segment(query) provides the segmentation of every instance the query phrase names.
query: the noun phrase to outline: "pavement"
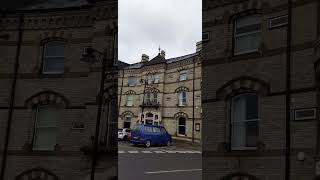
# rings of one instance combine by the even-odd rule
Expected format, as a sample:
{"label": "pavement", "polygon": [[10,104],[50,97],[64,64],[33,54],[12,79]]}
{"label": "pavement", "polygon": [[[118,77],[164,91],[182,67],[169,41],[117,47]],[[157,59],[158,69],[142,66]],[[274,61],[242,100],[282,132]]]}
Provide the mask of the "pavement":
{"label": "pavement", "polygon": [[192,145],[190,142],[174,141],[172,146],[159,146],[147,148],[143,146],[135,146],[130,143],[126,142],[118,142],[118,175],[119,180],[137,179],[142,180],[164,180],[202,180],[202,171],[201,146],[198,144]]}

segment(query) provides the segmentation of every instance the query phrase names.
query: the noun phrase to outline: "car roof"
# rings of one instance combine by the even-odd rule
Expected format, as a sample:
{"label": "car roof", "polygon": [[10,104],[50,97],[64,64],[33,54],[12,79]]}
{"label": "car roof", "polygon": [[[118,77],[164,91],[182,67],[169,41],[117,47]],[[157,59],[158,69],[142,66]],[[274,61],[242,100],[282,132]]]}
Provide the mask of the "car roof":
{"label": "car roof", "polygon": [[143,124],[139,124],[136,126],[142,126],[155,127],[162,127],[164,126],[155,125]]}

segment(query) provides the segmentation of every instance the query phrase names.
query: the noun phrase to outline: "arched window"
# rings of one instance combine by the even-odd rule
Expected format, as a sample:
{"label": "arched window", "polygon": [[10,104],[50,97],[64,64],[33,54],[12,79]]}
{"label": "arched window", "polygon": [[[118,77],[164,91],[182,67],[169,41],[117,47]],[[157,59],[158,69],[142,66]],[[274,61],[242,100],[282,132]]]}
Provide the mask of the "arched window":
{"label": "arched window", "polygon": [[36,109],[36,119],[34,132],[33,149],[34,150],[51,150],[51,151],[55,149],[57,132],[57,120],[60,119],[61,112],[57,106],[55,105],[43,105],[39,104]]}
{"label": "arched window", "polygon": [[178,106],[186,106],[187,104],[187,92],[185,91],[180,91],[178,94]]}
{"label": "arched window", "polygon": [[49,41],[51,42],[47,42],[44,47],[43,58],[43,62],[42,73],[45,74],[60,74],[64,72],[65,51],[65,43],[62,41]]}
{"label": "arched window", "polygon": [[245,93],[232,97],[231,108],[231,148],[234,150],[239,150],[246,149],[255,148],[257,144],[259,136],[259,99],[256,93]]}
{"label": "arched window", "polygon": [[130,128],[131,126],[131,122],[132,116],[130,115],[125,115],[124,117],[124,121],[123,128]]}
{"label": "arched window", "polygon": [[261,20],[261,16],[257,14],[253,14],[255,15],[249,15],[241,17],[235,19],[234,28],[234,55],[238,55],[248,53],[254,52],[258,51],[262,41],[261,34],[262,27]]}
{"label": "arched window", "polygon": [[181,135],[186,135],[186,118],[184,117],[179,117],[178,120],[178,134]]}
{"label": "arched window", "polygon": [[129,95],[127,95],[127,101],[126,106],[133,106],[133,102],[134,98],[132,97],[135,97],[131,94]]}

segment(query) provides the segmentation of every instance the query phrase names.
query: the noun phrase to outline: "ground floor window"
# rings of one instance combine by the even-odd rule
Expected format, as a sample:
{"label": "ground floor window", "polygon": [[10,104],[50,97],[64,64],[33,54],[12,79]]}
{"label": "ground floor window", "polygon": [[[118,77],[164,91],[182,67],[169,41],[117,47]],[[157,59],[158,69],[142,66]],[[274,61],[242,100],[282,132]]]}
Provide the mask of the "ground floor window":
{"label": "ground floor window", "polygon": [[130,128],[131,126],[131,116],[126,116],[124,120],[123,128]]}
{"label": "ground floor window", "polygon": [[178,134],[181,135],[186,135],[186,118],[182,117],[179,117],[178,122]]}

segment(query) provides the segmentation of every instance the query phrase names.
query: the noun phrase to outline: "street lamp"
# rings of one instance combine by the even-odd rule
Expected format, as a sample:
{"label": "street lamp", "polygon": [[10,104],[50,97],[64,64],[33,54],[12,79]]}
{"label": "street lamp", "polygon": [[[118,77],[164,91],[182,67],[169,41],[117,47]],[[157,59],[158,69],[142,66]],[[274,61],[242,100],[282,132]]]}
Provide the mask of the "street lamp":
{"label": "street lamp", "polygon": [[[102,107],[103,99],[104,86],[104,82],[106,77],[106,72],[105,74],[106,69],[107,57],[107,51],[101,52],[92,48],[86,48],[84,53],[81,58],[80,61],[88,63],[94,63],[98,61],[95,54],[97,54],[100,60],[102,59],[102,66],[101,73],[100,86],[99,93],[97,101],[98,101],[98,109],[97,116],[95,133],[94,140],[94,145],[92,155],[91,177],[91,180],[94,180],[95,168],[96,163],[97,159],[98,144],[99,136],[100,124]],[[108,129],[105,130],[108,131]],[[108,133],[107,131],[106,134]]]}

